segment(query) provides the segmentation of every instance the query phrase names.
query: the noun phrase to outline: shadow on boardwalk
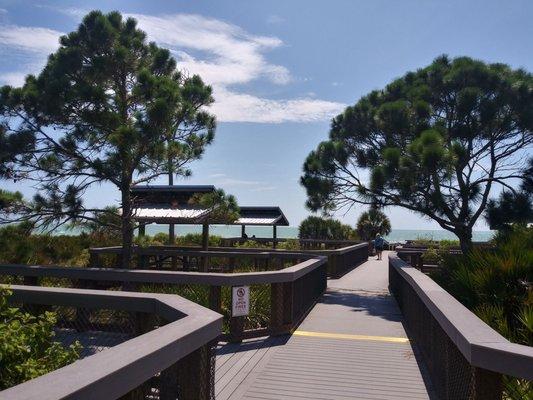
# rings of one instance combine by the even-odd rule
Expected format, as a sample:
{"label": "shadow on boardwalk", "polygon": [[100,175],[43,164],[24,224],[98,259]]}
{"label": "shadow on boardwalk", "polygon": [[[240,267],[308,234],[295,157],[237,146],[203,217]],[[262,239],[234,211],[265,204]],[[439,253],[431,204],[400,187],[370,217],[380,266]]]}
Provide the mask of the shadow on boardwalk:
{"label": "shadow on boardwalk", "polygon": [[328,305],[340,305],[348,308],[349,311],[360,313],[364,313],[370,316],[382,318],[391,321],[398,322],[402,322],[402,315],[396,308],[395,300],[391,295],[382,293],[371,293],[342,291],[338,290],[333,291],[329,290],[323,297],[322,303]]}
{"label": "shadow on boardwalk", "polygon": [[217,399],[306,400],[385,400],[410,399],[431,400],[436,399],[414,344],[409,341],[402,323],[402,316],[394,298],[388,293],[387,258],[385,254],[382,261],[370,260],[339,279],[328,281],[328,290],[300,325],[294,335],[246,342],[240,345],[227,345],[219,349],[217,360]]}

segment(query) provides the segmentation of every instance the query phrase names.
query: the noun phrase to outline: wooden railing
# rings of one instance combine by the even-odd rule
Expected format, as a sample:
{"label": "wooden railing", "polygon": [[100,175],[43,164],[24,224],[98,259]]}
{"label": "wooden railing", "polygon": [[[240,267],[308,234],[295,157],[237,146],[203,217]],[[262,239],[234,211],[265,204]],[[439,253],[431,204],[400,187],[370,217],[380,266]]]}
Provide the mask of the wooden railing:
{"label": "wooden railing", "polygon": [[[60,326],[57,334],[65,333],[76,338],[87,332],[93,342],[100,340],[108,335],[94,315],[103,310],[107,322],[113,313],[120,313],[112,325],[121,328],[125,341],[88,356],[65,367],[0,392],[0,399],[125,399],[151,399],[156,392],[159,400],[183,399],[192,400],[214,400],[214,359],[213,341],[221,334],[222,316],[180,297],[161,294],[133,293],[12,285],[9,301],[24,308],[50,309],[57,313],[63,323],[69,322],[70,329],[65,329],[65,325]],[[133,321],[124,317],[124,312],[133,317]],[[62,311],[75,309],[74,315]]]}
{"label": "wooden railing", "polygon": [[[313,255],[301,252],[287,251],[276,251],[268,249],[226,248],[212,247],[207,250],[202,250],[198,247],[154,246],[143,247],[135,246],[133,249],[134,259],[132,267],[141,269],[174,270],[206,272],[225,272],[229,273],[241,271],[279,270],[313,257]],[[93,248],[89,249],[90,257],[90,267],[109,267],[120,265],[121,247],[116,247]]]}
{"label": "wooden railing", "polygon": [[[282,270],[239,273],[192,272],[170,271],[108,269],[41,266],[13,265],[0,265],[0,277],[10,277],[18,283],[27,283],[35,285],[45,285],[71,286],[118,290],[172,293],[179,294],[224,315],[225,338],[234,341],[239,341],[245,338],[290,332],[314,305],[326,288],[327,278],[327,257],[317,256]],[[231,316],[231,288],[235,286],[250,286],[250,313],[247,317]]]}
{"label": "wooden railing", "polygon": [[293,241],[294,242],[298,243],[299,247],[303,250],[335,249],[352,245],[359,243],[358,241],[352,240],[339,240],[317,239],[298,239],[276,238],[250,238],[234,237],[232,238],[223,238],[221,242],[223,247],[233,247],[236,245],[252,241],[262,245],[268,245],[274,247],[278,247],[279,244]]}
{"label": "wooden railing", "polygon": [[491,328],[426,275],[402,261],[394,253],[389,258],[389,285],[402,311],[406,327],[417,348],[421,351],[435,390],[439,398],[445,400],[465,399],[480,400],[501,400],[504,389],[502,382],[502,376],[525,380],[518,385],[530,385],[533,378],[533,347],[525,346],[511,343]]}
{"label": "wooden railing", "polygon": [[[328,276],[337,277],[349,271],[368,259],[369,247],[367,243],[360,243],[336,249],[328,249],[297,251],[225,247],[212,247],[207,251],[203,251],[196,247],[158,246],[140,247],[136,246],[133,250],[136,260],[134,266],[143,269],[171,270],[213,272],[227,272],[280,270],[287,267],[318,256],[326,256],[328,260]],[[90,248],[90,267],[99,267],[121,265],[118,259],[123,251],[120,247]]]}

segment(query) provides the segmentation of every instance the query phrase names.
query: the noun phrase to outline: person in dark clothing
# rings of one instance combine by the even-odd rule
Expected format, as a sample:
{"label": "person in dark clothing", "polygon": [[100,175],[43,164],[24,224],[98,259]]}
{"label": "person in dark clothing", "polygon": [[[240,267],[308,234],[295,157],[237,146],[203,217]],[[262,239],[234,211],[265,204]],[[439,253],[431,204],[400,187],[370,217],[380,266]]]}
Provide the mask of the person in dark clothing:
{"label": "person in dark clothing", "polygon": [[384,240],[378,232],[374,241],[374,247],[376,252],[377,258],[377,260],[381,260],[382,258],[382,254],[384,247],[385,242]]}

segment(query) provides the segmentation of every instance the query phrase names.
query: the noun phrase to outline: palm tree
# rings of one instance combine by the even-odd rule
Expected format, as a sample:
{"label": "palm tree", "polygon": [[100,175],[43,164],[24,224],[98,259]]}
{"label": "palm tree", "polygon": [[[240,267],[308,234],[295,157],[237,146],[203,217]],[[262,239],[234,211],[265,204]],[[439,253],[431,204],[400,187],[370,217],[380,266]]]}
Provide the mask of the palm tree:
{"label": "palm tree", "polygon": [[357,232],[361,239],[366,240],[370,240],[374,238],[378,233],[384,236],[390,233],[391,229],[390,221],[386,215],[382,212],[376,209],[372,208],[361,215],[357,223]]}

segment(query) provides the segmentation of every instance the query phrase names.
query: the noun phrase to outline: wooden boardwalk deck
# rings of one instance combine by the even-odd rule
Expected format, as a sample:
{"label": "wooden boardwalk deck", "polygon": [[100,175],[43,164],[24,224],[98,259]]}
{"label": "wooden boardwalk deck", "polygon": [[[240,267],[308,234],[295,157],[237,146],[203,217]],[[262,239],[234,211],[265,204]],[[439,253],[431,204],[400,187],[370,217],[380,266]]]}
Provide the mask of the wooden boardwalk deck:
{"label": "wooden boardwalk deck", "polygon": [[361,399],[366,400],[391,399],[436,399],[412,342],[408,339],[401,322],[401,313],[388,291],[387,258],[385,253],[382,261],[370,260],[339,279],[329,281],[327,292],[292,336],[269,338],[247,341],[240,345],[230,344],[219,347],[216,368],[216,395],[218,400],[283,400],[294,399],[327,400]]}

